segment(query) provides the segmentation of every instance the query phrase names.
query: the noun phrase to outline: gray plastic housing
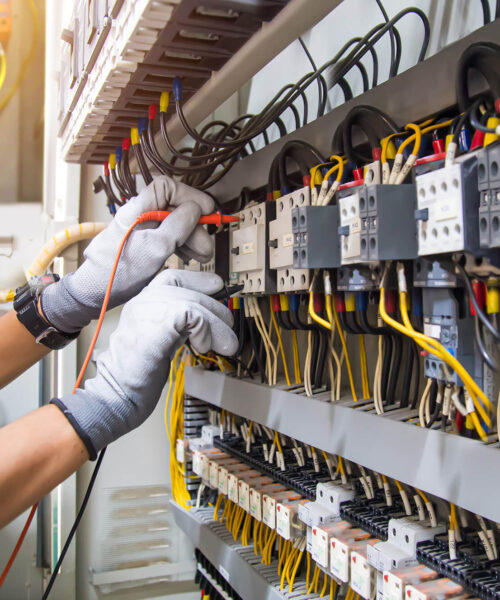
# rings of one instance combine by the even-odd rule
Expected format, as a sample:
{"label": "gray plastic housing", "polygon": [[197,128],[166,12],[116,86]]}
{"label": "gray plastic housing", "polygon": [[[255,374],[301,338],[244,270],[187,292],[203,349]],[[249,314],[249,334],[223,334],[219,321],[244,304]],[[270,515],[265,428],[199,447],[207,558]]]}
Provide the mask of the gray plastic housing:
{"label": "gray plastic housing", "polygon": [[486,147],[478,152],[477,157],[478,168],[479,208],[479,238],[481,248],[496,248],[500,247],[500,144],[494,144]]}
{"label": "gray plastic housing", "polygon": [[414,184],[398,185],[383,185],[360,186],[352,195],[339,199],[342,265],[388,260],[409,260],[417,257],[417,240],[414,213],[416,201],[416,189]]}
{"label": "gray plastic housing", "polygon": [[294,235],[293,250],[293,269],[336,268],[340,266],[340,252],[338,230],[338,206],[304,206],[292,209],[292,231]]}

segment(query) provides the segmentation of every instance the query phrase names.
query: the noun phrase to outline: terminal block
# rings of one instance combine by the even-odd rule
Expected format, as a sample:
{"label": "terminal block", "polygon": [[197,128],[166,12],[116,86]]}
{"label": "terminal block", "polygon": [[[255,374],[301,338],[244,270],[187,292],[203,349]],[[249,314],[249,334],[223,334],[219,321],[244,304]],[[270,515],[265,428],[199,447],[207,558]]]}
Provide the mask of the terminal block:
{"label": "terminal block", "polygon": [[272,293],[276,291],[275,277],[268,268],[268,259],[266,249],[267,229],[269,221],[274,218],[276,205],[274,202],[265,202],[244,209],[237,214],[240,218],[239,223],[231,224],[230,233],[230,280],[244,285],[243,294]]}
{"label": "terminal block", "polygon": [[309,272],[307,267],[296,268],[294,262],[294,233],[292,229],[292,212],[299,207],[308,207],[310,203],[310,188],[308,186],[276,199],[276,219],[269,222],[269,238],[268,242],[269,252],[269,265],[271,269],[276,269],[277,279],[277,292],[283,292],[300,291],[307,290],[309,286]]}
{"label": "terminal block", "polygon": [[478,152],[477,156],[478,164],[478,186],[480,195],[479,212],[479,235],[481,248],[495,248],[500,247],[500,144],[494,144],[486,147]]}
{"label": "terminal block", "polygon": [[336,268],[340,266],[340,252],[338,231],[338,206],[303,206],[292,210],[293,250],[293,268],[307,269],[324,268]]}
{"label": "terminal block", "polygon": [[479,197],[477,173],[477,157],[473,156],[462,159],[458,158],[454,164],[416,177],[417,193],[417,207],[415,214],[418,224],[418,254],[422,256],[455,252],[469,252],[475,254],[479,248]]}
{"label": "terminal block", "polygon": [[413,184],[396,186],[392,185],[381,185],[361,186],[354,193],[339,199],[340,225],[338,230],[340,235],[341,261],[342,265],[397,259],[414,259],[417,255],[416,231],[414,218],[415,188]]}

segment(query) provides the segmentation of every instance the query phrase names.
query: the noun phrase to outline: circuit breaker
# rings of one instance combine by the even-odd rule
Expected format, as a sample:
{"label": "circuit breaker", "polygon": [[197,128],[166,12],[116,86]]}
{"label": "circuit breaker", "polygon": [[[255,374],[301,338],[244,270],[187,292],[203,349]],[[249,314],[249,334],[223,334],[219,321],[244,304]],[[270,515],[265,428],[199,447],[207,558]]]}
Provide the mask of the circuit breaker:
{"label": "circuit breaker", "polygon": [[414,219],[415,185],[382,185],[362,186],[353,193],[339,199],[339,217],[340,225],[338,231],[340,235],[341,261],[342,265],[394,259],[414,259],[417,255],[416,232]]}
{"label": "circuit breaker", "polygon": [[269,265],[271,269],[276,269],[277,283],[277,292],[301,291],[307,290],[309,286],[309,271],[305,268],[296,267],[294,259],[294,234],[292,224],[292,212],[299,207],[308,207],[310,203],[310,188],[307,186],[276,199],[276,219],[269,221],[269,238],[268,242],[269,252]]}
{"label": "circuit breaker", "polygon": [[238,213],[240,219],[239,223],[230,224],[230,279],[244,285],[242,293],[273,293],[276,289],[275,277],[268,267],[267,244],[267,230],[270,219],[274,218],[276,206],[274,202],[265,202],[246,208]]}
{"label": "circuit breaker", "polygon": [[479,213],[479,230],[480,244],[481,248],[496,248],[500,247],[500,144],[495,144],[486,147],[478,152],[477,156],[478,164],[478,184],[480,196]]}
{"label": "circuit breaker", "polygon": [[459,158],[451,165],[416,177],[417,193],[417,208],[415,214],[418,224],[418,254],[422,256],[436,254],[465,251],[475,253],[479,247],[479,227],[478,218],[479,198],[477,168],[477,157]]}
{"label": "circuit breaker", "polygon": [[293,247],[293,262],[294,268],[308,269],[323,268],[336,268],[340,266],[340,252],[338,230],[338,206],[305,206],[293,209],[292,214],[292,228],[294,236]]}

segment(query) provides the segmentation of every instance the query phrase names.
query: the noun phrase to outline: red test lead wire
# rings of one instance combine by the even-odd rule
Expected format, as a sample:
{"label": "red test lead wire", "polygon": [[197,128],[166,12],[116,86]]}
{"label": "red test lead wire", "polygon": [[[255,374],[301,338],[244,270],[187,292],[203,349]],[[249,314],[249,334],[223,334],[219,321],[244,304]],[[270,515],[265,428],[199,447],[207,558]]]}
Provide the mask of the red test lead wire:
{"label": "red test lead wire", "polygon": [[[222,224],[226,224],[240,221],[238,216],[224,215],[219,212],[206,215],[202,215],[198,221],[199,224],[211,224],[221,226]],[[171,214],[171,211],[162,211],[158,210],[156,211],[151,211],[141,214],[138,218],[138,223],[142,223],[148,221],[155,221],[162,222],[165,218]]]}

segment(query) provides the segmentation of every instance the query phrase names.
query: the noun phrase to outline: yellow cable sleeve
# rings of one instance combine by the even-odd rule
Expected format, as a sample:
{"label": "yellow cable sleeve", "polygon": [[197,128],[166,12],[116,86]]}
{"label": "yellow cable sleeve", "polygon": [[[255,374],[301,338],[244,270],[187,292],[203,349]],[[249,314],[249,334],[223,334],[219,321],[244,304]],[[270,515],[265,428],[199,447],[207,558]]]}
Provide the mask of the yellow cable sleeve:
{"label": "yellow cable sleeve", "polygon": [[331,295],[325,295],[325,301],[328,318],[332,323],[332,314],[334,318],[337,331],[338,331],[342,347],[344,354],[345,360],[353,401],[357,401],[358,400],[355,389],[351,365],[344,333],[341,327],[336,308],[332,301]]}
{"label": "yellow cable sleeve", "polygon": [[272,303],[272,299],[269,295],[269,301],[271,318],[273,326],[275,330],[277,336],[280,353],[282,359],[284,370],[285,378],[288,386],[292,385],[291,384],[287,364],[286,357],[283,345],[282,338],[276,319],[273,308]]}

